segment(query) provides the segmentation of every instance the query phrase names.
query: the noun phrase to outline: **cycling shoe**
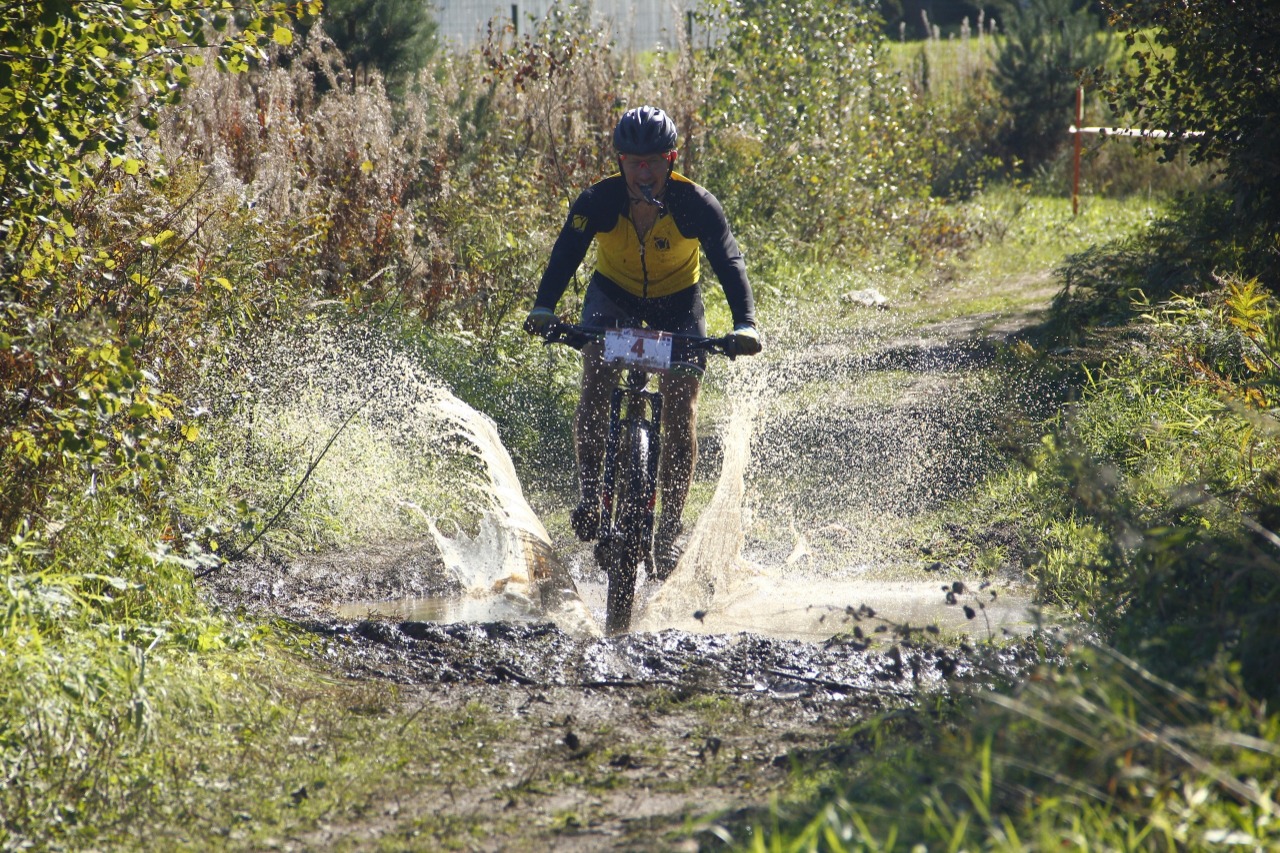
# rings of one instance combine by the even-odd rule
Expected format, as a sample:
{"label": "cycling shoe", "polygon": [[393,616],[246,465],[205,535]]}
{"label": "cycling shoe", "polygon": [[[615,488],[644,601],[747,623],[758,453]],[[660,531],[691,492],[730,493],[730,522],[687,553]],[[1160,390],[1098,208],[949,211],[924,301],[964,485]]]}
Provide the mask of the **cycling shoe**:
{"label": "cycling shoe", "polygon": [[570,517],[571,525],[577,537],[582,541],[591,541],[598,538],[600,523],[600,509],[598,503],[583,500],[572,512]]}
{"label": "cycling shoe", "polygon": [[674,526],[660,525],[655,537],[653,552],[655,573],[657,578],[664,581],[671,575],[681,555],[681,550],[676,546],[676,541],[682,530],[681,525],[677,522]]}

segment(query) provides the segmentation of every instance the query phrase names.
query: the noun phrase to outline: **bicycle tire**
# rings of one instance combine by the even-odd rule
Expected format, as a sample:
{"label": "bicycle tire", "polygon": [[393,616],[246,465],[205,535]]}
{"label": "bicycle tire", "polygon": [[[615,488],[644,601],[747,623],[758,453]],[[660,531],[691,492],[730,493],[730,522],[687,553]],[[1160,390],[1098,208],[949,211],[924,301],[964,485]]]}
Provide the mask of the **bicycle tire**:
{"label": "bicycle tire", "polygon": [[654,485],[649,475],[649,461],[652,427],[647,421],[637,420],[630,423],[616,481],[617,487],[615,501],[616,539],[605,556],[611,565],[606,565],[607,582],[606,607],[606,633],[613,636],[630,628],[638,570],[650,548],[646,541],[646,531],[651,535]]}

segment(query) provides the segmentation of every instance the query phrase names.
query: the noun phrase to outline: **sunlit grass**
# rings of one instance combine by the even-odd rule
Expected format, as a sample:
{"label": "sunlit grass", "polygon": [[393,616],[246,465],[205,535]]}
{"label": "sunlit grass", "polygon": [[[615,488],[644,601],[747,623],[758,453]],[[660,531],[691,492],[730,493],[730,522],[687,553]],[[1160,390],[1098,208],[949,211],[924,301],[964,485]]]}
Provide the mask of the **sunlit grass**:
{"label": "sunlit grass", "polygon": [[755,851],[931,849],[983,849],[998,850],[1059,849],[1065,841],[1077,849],[1209,848],[1227,841],[1263,850],[1280,841],[1271,803],[1280,777],[1280,753],[1274,744],[1277,720],[1249,701],[1216,709],[1156,677],[1131,660],[1110,652],[1083,650],[1074,664],[1009,694],[995,692],[962,707],[962,725],[946,714],[940,720],[916,715],[921,728],[904,738],[888,737],[880,744],[879,758],[852,766],[837,795],[807,820],[781,820],[759,826],[746,848]]}

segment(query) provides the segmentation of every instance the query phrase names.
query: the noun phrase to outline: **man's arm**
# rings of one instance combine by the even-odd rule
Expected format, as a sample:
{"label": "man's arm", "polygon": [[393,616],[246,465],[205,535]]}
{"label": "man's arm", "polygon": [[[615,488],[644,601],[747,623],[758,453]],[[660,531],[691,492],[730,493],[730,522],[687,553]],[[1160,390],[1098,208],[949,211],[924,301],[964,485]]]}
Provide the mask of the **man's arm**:
{"label": "man's arm", "polygon": [[698,202],[694,224],[696,235],[709,262],[724,292],[736,326],[756,326],[754,299],[741,251],[732,233],[722,207],[716,198],[703,188],[698,187]]}
{"label": "man's arm", "polygon": [[595,235],[596,227],[591,211],[591,192],[582,193],[571,207],[567,218],[553,246],[548,263],[541,280],[534,303],[535,308],[544,308],[553,311],[585,257]]}

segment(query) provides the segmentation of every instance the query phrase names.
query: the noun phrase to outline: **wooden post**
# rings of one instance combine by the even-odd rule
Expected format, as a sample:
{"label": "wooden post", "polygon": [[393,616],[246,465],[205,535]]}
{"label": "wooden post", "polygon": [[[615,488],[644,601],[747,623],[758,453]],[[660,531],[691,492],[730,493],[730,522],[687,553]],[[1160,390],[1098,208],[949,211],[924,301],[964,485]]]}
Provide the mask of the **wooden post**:
{"label": "wooden post", "polygon": [[1072,200],[1073,216],[1077,216],[1079,207],[1079,192],[1081,161],[1082,139],[1081,128],[1083,124],[1083,86],[1078,86],[1077,93],[1075,115],[1075,121],[1072,129],[1073,135],[1073,171]]}
{"label": "wooden post", "polygon": [[517,36],[519,35],[519,7],[518,3],[511,3],[511,18],[513,30],[513,34]]}

